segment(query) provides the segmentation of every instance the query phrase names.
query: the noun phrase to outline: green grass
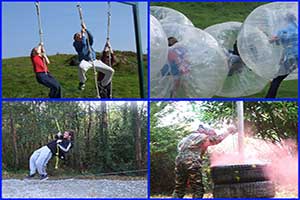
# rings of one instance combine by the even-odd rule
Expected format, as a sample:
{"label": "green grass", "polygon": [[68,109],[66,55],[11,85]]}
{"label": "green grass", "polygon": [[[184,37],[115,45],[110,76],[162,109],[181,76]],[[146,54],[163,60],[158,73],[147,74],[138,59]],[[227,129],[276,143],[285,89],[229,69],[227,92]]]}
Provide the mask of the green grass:
{"label": "green grass", "polygon": [[[230,21],[236,21],[243,22],[246,18],[255,8],[259,6],[268,3],[266,2],[152,2],[151,5],[154,6],[163,6],[175,9],[182,13],[190,19],[197,28],[204,29],[215,24]],[[277,97],[288,97],[297,98],[298,94],[298,80],[293,80],[291,81],[283,81],[278,91]],[[261,92],[254,95],[247,96],[253,98],[261,98],[266,96],[269,86],[268,84]]]}
{"label": "green grass", "polygon": [[[298,80],[291,80],[287,81],[283,81],[280,86],[280,87],[276,96],[278,98],[287,98],[285,97],[293,98],[297,98],[298,96]],[[253,95],[247,97],[255,98],[260,97],[265,97],[269,88],[270,84],[268,84],[261,92]]]}
{"label": "green grass", "polygon": [[[37,83],[31,62],[30,57],[20,57],[16,58],[2,59],[2,92],[3,98],[48,98],[49,89]],[[49,56],[50,62],[49,69],[51,73],[60,83],[62,87],[63,97],[66,98],[96,98],[96,92],[93,71],[91,68],[87,74],[88,79],[87,81],[85,90],[81,91],[77,89],[79,81],[78,76],[78,66],[70,66],[69,62],[74,59],[74,55],[59,54],[57,55]],[[116,51],[116,55],[118,59],[118,64],[114,66],[115,72],[113,79],[113,98],[140,98],[139,90],[138,71],[136,60],[136,54],[132,52],[122,52]],[[144,56],[144,72],[145,90],[147,94],[147,56]]]}
{"label": "green grass", "polygon": [[265,3],[263,2],[204,2],[161,2],[157,3],[152,2],[151,5],[159,6],[163,6],[175,9],[187,16],[193,23],[197,27],[203,29],[211,25],[224,22],[231,21],[238,21],[243,22],[253,9]]}

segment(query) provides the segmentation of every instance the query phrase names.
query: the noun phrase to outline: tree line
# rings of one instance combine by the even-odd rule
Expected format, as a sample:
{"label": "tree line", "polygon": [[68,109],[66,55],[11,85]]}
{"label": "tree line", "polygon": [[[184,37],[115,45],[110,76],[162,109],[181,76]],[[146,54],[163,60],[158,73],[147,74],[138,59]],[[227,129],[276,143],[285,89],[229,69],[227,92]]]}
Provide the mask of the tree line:
{"label": "tree line", "polygon": [[[100,173],[131,170],[141,170],[147,168],[147,109],[146,102],[76,102],[51,102],[33,101],[31,102],[3,102],[2,109],[2,166],[4,170],[13,171],[27,170],[29,158],[33,151],[53,140],[56,133],[61,129],[62,131],[71,129],[75,131],[74,147],[68,155],[66,162],[60,162],[60,169],[63,171],[71,171],[75,173]],[[49,164],[50,168],[54,168],[54,164]],[[141,175],[140,172],[134,174]]]}

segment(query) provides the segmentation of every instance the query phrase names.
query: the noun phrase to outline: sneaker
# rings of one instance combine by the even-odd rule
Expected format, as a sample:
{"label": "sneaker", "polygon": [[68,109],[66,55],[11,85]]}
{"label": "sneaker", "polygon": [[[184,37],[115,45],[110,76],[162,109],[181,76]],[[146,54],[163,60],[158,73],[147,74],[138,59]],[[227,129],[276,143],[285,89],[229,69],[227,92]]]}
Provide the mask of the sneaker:
{"label": "sneaker", "polygon": [[27,180],[29,180],[34,178],[35,174],[30,175],[30,174],[24,178]]}
{"label": "sneaker", "polygon": [[78,88],[80,90],[84,90],[85,88],[85,83],[80,82]]}
{"label": "sneaker", "polygon": [[41,175],[40,178],[41,181],[47,180],[49,177],[46,175]]}

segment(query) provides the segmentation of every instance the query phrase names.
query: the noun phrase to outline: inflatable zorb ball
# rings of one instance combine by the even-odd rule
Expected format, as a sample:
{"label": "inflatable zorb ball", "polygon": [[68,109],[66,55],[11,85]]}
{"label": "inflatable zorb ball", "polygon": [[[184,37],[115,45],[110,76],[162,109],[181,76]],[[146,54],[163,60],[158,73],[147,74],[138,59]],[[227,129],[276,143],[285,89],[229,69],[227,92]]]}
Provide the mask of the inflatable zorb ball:
{"label": "inflatable zorb ball", "polygon": [[[260,76],[268,79],[272,79],[280,75],[284,75],[292,71],[298,65],[296,57],[298,56],[298,4],[294,2],[279,2],[277,3],[271,3],[258,7],[249,15],[245,21],[238,37],[238,48],[243,61],[245,62],[247,66]],[[293,64],[288,64],[289,62]]]}
{"label": "inflatable zorb ball", "polygon": [[168,44],[167,37],[160,23],[156,18],[151,15],[150,16],[150,79],[151,93],[151,97],[163,97],[170,93],[172,85],[172,81],[169,76],[168,78],[167,76],[163,77],[160,72],[160,71],[167,62],[168,52]]}
{"label": "inflatable zorb ball", "polygon": [[262,78],[256,74],[246,66],[239,56],[234,54],[234,46],[236,43],[238,35],[242,25],[242,23],[238,22],[227,22],[213,25],[205,29],[206,33],[207,32],[215,38],[223,49],[227,57],[228,62],[229,72],[222,88],[217,94],[218,96],[231,97],[235,97],[246,96],[254,94],[259,92],[264,89],[268,82],[268,79]]}
{"label": "inflatable zorb ball", "polygon": [[237,37],[242,25],[242,23],[238,22],[226,22],[224,23],[216,24],[208,27],[204,30],[214,37],[220,45],[228,50],[232,50],[233,52],[233,46],[235,43],[237,39]]}
{"label": "inflatable zorb ball", "polygon": [[157,19],[151,15],[150,16],[150,48],[151,52],[150,55],[151,73],[151,77],[153,74],[157,74],[163,65],[166,64],[167,60],[168,52],[168,42],[167,37],[161,25]]}
{"label": "inflatable zorb ball", "polygon": [[285,78],[284,81],[289,80],[297,80],[298,78],[298,67],[297,69],[293,71],[293,72],[288,75],[289,76]]}
{"label": "inflatable zorb ball", "polygon": [[170,8],[157,6],[150,6],[150,14],[157,18],[161,24],[172,23],[194,26],[192,22],[183,14],[180,12]]}
{"label": "inflatable zorb ball", "polygon": [[162,68],[161,73],[165,76],[170,76],[173,80],[173,87],[170,97],[213,97],[222,87],[228,72],[228,69],[226,57],[224,53],[214,38],[206,32],[191,26],[175,24],[171,24],[164,24],[162,25],[168,38],[174,37],[178,42],[169,48],[168,59],[168,63]]}

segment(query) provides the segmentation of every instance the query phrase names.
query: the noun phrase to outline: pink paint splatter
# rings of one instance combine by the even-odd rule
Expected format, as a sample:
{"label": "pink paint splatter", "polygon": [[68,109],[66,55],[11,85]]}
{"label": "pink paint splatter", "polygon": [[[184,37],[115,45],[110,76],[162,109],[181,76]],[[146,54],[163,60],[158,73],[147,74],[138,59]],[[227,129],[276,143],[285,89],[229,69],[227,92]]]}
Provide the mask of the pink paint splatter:
{"label": "pink paint splatter", "polygon": [[291,186],[297,190],[298,186],[298,158],[297,145],[296,141],[290,140],[283,140],[282,142],[274,143],[269,142],[261,139],[257,139],[249,136],[245,137],[244,142],[244,155],[240,155],[237,151],[237,135],[232,135],[227,138],[222,142],[215,146],[210,147],[209,152],[210,152],[211,166],[224,165],[251,164],[268,164],[268,169],[266,172],[267,176],[277,185],[284,186],[284,187]]}

